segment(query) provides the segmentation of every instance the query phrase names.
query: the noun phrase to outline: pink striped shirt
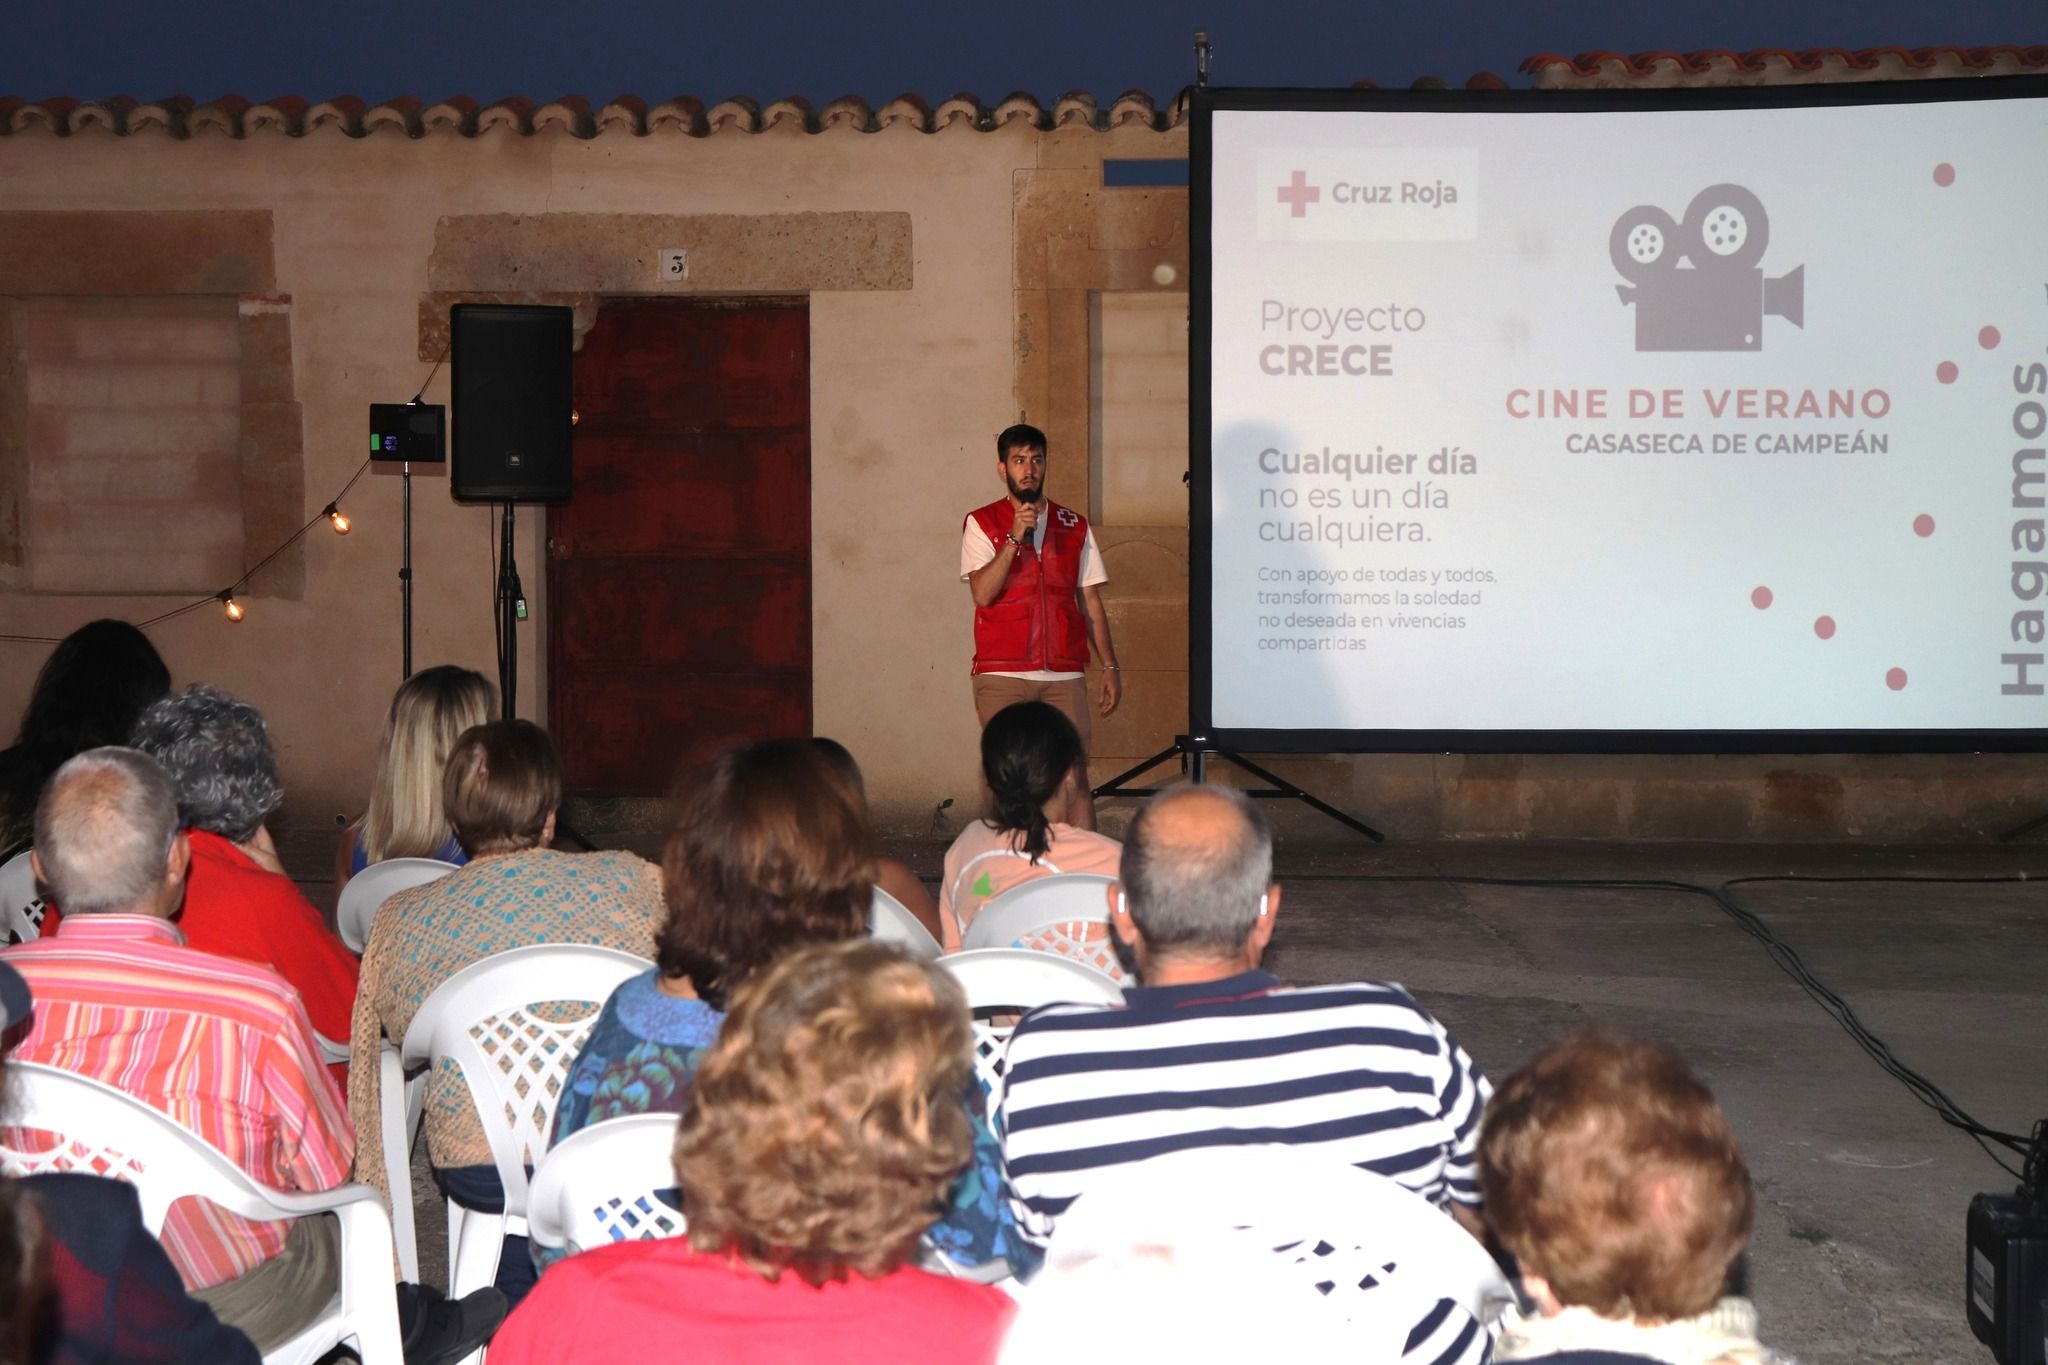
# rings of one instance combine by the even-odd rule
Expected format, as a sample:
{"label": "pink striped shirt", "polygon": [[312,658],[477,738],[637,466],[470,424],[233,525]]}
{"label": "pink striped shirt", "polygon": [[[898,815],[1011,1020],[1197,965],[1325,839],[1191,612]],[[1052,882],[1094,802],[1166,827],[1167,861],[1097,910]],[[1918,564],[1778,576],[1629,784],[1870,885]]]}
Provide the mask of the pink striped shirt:
{"label": "pink striped shirt", "polygon": [[[347,1180],[355,1143],[341,1092],[319,1059],[310,1022],[297,991],[269,968],[191,949],[175,925],[149,915],[82,914],[65,918],[56,935],[6,949],[4,957],[28,981],[35,1003],[32,1026],[14,1056],[92,1077],[145,1101],[208,1141],[259,1182],[284,1189],[317,1193]],[[244,1273],[282,1250],[291,1222],[252,1223],[195,1197],[172,1206],[161,1239],[189,1288],[211,1287]]]}

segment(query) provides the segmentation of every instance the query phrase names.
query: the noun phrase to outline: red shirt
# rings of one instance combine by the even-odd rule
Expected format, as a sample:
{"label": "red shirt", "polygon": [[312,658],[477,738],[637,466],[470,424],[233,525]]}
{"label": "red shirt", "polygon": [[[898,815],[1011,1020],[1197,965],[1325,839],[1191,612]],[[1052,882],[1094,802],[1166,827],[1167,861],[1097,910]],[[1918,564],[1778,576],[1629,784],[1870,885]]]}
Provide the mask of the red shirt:
{"label": "red shirt", "polygon": [[225,837],[193,829],[188,831],[192,857],[183,908],[176,921],[189,947],[268,966],[296,987],[317,1033],[334,1042],[348,1043],[360,964],[290,878],[261,867]]}
{"label": "red shirt", "polygon": [[1014,1306],[1002,1290],[906,1267],[876,1281],[855,1276],[814,1288],[791,1272],[772,1283],[741,1263],[692,1251],[685,1238],[617,1243],[579,1253],[553,1266],[490,1342],[490,1365],[643,1365],[653,1343],[669,1342],[694,1365],[767,1365],[801,1361],[812,1365],[992,1365]]}

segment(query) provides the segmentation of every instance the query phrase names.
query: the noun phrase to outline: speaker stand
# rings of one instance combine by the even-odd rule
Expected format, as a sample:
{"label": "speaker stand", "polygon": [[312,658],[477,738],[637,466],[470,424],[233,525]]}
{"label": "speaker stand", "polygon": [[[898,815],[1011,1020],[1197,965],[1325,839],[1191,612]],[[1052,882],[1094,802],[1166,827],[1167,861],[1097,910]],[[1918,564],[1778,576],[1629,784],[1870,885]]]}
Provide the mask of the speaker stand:
{"label": "speaker stand", "polygon": [[402,611],[402,681],[411,677],[413,670],[412,499],[410,461],[401,462],[402,490],[402,563],[398,575],[401,585]]}
{"label": "speaker stand", "polygon": [[508,501],[503,505],[499,576],[497,586],[497,614],[498,664],[502,719],[512,719],[516,713],[517,673],[517,624],[525,614],[525,602],[515,561],[515,503]]}

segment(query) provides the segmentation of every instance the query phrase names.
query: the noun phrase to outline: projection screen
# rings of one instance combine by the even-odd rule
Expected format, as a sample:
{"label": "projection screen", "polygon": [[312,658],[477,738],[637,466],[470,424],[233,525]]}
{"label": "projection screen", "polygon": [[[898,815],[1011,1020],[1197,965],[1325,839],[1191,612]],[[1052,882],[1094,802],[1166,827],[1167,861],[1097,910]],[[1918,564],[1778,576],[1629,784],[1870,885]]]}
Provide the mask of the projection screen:
{"label": "projection screen", "polygon": [[1991,80],[1663,94],[1198,91],[1192,142],[1192,730],[1220,747],[1253,750],[1749,751],[2042,749],[2048,713],[2048,82]]}

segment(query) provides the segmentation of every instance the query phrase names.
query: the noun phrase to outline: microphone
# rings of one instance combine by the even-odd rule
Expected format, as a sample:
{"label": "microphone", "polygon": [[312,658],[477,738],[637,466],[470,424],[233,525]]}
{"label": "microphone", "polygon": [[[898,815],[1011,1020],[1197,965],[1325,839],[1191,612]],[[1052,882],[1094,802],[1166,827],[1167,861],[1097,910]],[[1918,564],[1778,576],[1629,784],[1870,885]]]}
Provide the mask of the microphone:
{"label": "microphone", "polygon": [[[1042,518],[1034,526],[1031,533],[1023,538],[1023,544],[1038,553],[1042,553],[1042,543],[1045,532],[1045,524]],[[1042,486],[1017,490],[1017,497],[1019,501],[1028,505],[1039,504],[1043,498]]]}

